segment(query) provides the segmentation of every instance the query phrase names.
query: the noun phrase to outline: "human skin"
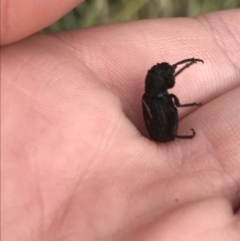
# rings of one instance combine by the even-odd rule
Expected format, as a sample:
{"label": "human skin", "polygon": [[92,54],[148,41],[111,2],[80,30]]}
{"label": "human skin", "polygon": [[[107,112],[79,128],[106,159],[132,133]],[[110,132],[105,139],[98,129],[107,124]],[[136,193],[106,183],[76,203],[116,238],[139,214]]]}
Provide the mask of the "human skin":
{"label": "human skin", "polygon": [[[2,241],[59,241],[92,240],[183,241],[240,241],[240,151],[240,57],[240,10],[235,10],[211,13],[193,18],[161,19],[140,21],[45,35],[35,33],[42,25],[52,22],[57,13],[52,10],[46,12],[46,18],[31,21],[23,14],[31,3],[22,1],[26,9],[20,9],[19,18],[25,28],[5,29],[6,37],[2,37],[2,51],[1,96],[2,166],[1,170],[2,184],[1,217]],[[141,99],[144,88],[144,80],[147,70],[156,63],[165,61],[173,63],[188,57],[202,58],[205,62],[196,64],[177,77],[175,87],[170,91],[178,96],[181,103],[202,102],[201,107],[179,109],[180,120],[178,134],[190,134],[190,128],[195,128],[196,136],[193,140],[178,140],[167,143],[156,143],[148,139],[142,118]],[[71,5],[57,7],[58,14],[66,12]],[[12,26],[15,19],[8,17],[4,25]],[[31,6],[33,13],[39,8]],[[30,34],[34,35],[16,42]]]}

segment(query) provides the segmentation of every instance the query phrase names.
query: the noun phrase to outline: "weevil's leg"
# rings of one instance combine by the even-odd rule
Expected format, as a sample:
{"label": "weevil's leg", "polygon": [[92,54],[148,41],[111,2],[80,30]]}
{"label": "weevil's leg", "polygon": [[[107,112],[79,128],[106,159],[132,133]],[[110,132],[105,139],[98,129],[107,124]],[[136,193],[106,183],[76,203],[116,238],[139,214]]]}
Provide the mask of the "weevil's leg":
{"label": "weevil's leg", "polygon": [[183,107],[196,106],[200,106],[203,104],[194,102],[192,103],[184,104],[180,104],[179,99],[173,94],[169,94],[174,101],[174,104],[178,107]]}
{"label": "weevil's leg", "polygon": [[205,62],[201,59],[191,58],[187,59],[185,59],[178,62],[173,65],[174,66],[176,66],[184,63],[191,62],[200,62],[204,63]]}
{"label": "weevil's leg", "polygon": [[191,129],[193,133],[191,134],[193,135],[177,135],[174,137],[181,139],[193,139],[191,138],[195,137],[196,134],[194,129]]}
{"label": "weevil's leg", "polygon": [[174,69],[175,67],[176,69],[177,65],[189,62],[189,63],[184,66],[174,74],[174,78],[175,77],[185,70],[185,69],[189,67],[195,63],[197,62],[201,62],[204,63],[204,61],[200,59],[190,58],[191,59],[186,59],[178,62],[173,65]]}

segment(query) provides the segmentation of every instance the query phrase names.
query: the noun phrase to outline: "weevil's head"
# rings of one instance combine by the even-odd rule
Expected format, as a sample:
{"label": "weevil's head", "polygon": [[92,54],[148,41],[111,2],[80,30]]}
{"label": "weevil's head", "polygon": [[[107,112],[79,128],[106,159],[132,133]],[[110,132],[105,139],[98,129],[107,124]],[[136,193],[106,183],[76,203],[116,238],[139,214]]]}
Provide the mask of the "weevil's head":
{"label": "weevil's head", "polygon": [[153,96],[157,96],[162,94],[166,92],[167,90],[168,89],[173,87],[175,83],[175,76],[174,78],[175,67],[174,67],[169,64],[165,62],[164,62],[159,64],[159,63],[153,66],[148,72],[145,81],[145,93],[146,93]]}

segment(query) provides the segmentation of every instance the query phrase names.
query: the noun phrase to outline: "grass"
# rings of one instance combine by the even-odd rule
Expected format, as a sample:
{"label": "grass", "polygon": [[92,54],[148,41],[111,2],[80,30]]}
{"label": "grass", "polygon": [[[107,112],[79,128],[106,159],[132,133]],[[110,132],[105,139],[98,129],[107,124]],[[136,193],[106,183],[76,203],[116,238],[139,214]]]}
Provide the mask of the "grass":
{"label": "grass", "polygon": [[223,0],[225,1],[217,0],[172,0],[87,0],[75,8],[59,20],[44,30],[44,32],[50,32],[81,28],[112,23],[122,22],[141,19],[171,17],[195,16],[199,14],[214,11],[236,8],[240,7],[240,0]]}

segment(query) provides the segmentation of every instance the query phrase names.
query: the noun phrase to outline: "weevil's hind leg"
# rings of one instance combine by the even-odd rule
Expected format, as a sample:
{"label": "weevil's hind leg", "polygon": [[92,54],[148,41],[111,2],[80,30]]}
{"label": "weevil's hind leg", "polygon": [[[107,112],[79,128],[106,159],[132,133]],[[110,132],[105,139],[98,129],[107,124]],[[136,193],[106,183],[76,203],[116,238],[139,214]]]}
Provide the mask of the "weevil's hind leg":
{"label": "weevil's hind leg", "polygon": [[191,129],[193,133],[192,135],[177,135],[174,137],[181,139],[190,139],[194,138],[196,134],[194,129],[193,128]]}
{"label": "weevil's hind leg", "polygon": [[[184,63],[187,63],[186,65],[184,66],[174,74],[174,78],[175,77],[185,70],[185,69],[189,67],[195,63],[197,62],[201,62],[204,63],[204,61],[200,59],[190,58],[191,59],[186,59],[178,62],[173,65],[171,65],[175,68],[178,67],[176,66]],[[186,62],[190,62],[188,63]]]}

